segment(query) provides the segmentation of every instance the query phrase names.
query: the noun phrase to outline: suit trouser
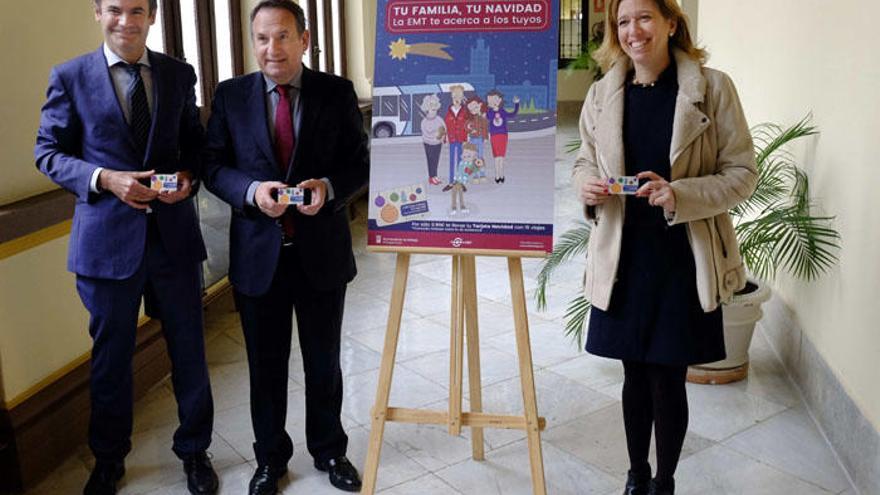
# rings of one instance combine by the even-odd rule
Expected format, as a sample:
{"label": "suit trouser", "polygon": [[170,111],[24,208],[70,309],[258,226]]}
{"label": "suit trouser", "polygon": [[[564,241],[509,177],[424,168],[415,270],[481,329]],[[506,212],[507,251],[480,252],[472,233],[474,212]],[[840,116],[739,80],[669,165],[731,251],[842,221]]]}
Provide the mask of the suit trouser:
{"label": "suit trouser", "polygon": [[289,364],[292,333],[292,318],[295,311],[305,377],[306,423],[306,440],[309,453],[318,461],[325,461],[346,454],[348,440],[341,423],[343,387],[340,365],[340,341],[345,292],[345,285],[333,290],[319,291],[310,287],[294,247],[283,247],[269,291],[264,295],[253,297],[235,291],[236,303],[240,314],[249,361],[251,413],[255,436],[254,451],[259,465],[285,466],[293,454],[293,443],[285,428],[287,411]]}
{"label": "suit trouser", "polygon": [[154,222],[150,220],[144,257],[136,273],[127,279],[115,280],[77,276],[77,290],[90,316],[89,332],[93,340],[90,383],[91,393],[91,410],[89,434],[89,445],[97,461],[121,462],[131,449],[133,410],[132,360],[135,348],[137,324],[141,298],[148,294],[157,307],[172,366],[172,380],[180,424],[174,434],[172,451],[181,458],[207,449],[210,444],[213,425],[213,403],[205,355],[201,298],[201,279],[199,263],[175,264],[166,253]]}

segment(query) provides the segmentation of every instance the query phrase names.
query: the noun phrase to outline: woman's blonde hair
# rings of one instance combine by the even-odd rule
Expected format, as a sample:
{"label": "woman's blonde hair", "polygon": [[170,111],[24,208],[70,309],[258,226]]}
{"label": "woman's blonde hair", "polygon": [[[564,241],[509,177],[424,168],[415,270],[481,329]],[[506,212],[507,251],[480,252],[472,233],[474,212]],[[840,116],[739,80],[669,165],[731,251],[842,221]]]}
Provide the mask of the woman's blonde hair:
{"label": "woman's blonde hair", "polygon": [[[708,52],[701,48],[697,47],[691,37],[686,16],[676,0],[653,0],[662,16],[669,21],[675,22],[676,26],[674,35],[669,40],[669,45],[683,51],[691,58],[701,64],[705,63],[708,57]],[[619,42],[618,35],[618,7],[623,0],[610,0],[606,6],[605,30],[602,44],[592,55],[604,73],[607,72],[618,59],[625,54]]]}

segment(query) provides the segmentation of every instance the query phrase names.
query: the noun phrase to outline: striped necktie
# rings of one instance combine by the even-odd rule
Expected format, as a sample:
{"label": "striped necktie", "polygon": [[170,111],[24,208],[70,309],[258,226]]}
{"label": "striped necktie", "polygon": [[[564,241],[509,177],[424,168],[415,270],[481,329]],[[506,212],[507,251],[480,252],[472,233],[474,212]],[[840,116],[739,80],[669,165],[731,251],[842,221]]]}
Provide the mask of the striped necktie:
{"label": "striped necktie", "polygon": [[136,63],[134,64],[124,64],[125,69],[128,71],[131,78],[127,94],[130,112],[129,124],[139,151],[145,155],[149,137],[151,122],[151,117],[146,95],[146,92],[140,69],[142,64]]}

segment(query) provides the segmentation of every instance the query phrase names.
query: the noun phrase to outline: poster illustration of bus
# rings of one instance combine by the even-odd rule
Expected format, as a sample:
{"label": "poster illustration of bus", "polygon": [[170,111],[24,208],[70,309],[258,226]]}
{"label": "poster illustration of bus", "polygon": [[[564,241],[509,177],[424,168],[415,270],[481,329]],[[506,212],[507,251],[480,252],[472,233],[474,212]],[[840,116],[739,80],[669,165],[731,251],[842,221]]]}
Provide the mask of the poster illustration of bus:
{"label": "poster illustration of bus", "polygon": [[558,54],[558,3],[550,0],[378,0],[377,28],[371,133],[371,161],[368,246],[382,249],[428,251],[465,249],[492,252],[524,252],[535,256],[552,251],[552,238]]}

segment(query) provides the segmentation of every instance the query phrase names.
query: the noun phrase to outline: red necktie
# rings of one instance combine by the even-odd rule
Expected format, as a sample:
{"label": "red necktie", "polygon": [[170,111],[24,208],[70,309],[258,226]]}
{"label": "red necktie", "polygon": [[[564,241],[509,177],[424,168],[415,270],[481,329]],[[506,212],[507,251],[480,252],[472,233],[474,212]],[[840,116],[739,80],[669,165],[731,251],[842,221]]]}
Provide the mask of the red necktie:
{"label": "red necktie", "polygon": [[[290,100],[288,87],[283,85],[277,85],[276,89],[279,95],[279,100],[276,108],[275,117],[275,131],[274,150],[279,167],[282,173],[282,177],[286,177],[295,145],[295,138],[292,120]],[[282,226],[286,237],[292,237],[294,232],[293,223],[293,214],[291,210],[287,210],[284,214],[281,219]]]}

